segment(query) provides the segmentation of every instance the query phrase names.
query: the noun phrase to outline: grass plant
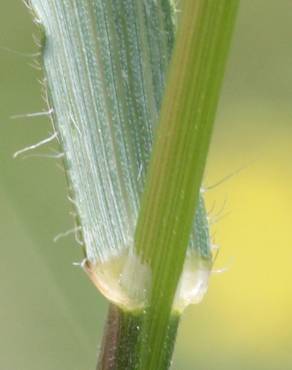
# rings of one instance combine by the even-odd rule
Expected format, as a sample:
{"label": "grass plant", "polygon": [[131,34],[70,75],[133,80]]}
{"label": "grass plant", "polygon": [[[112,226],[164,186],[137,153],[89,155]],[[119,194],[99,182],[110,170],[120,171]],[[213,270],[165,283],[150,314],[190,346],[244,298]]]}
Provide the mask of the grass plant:
{"label": "grass plant", "polygon": [[84,256],[82,265],[92,281],[110,302],[110,310],[97,370],[166,370],[170,367],[179,319],[184,307],[201,299],[206,290],[212,263],[211,247],[203,198],[199,194],[237,8],[240,0],[183,0],[178,3],[172,0],[83,0],[30,0],[36,22],[42,25],[44,31],[43,52],[47,101],[50,108],[57,138],[63,150],[70,195],[75,207],[77,231],[82,239]]}

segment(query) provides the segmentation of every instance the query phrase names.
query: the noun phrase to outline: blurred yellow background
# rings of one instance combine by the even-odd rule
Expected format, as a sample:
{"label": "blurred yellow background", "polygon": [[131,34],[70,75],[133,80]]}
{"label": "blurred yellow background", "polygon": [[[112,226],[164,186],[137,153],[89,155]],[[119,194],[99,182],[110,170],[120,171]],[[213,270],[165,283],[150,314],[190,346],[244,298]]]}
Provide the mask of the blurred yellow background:
{"label": "blurred yellow background", "polygon": [[[177,370],[290,370],[292,366],[292,170],[291,162],[292,119],[292,0],[241,0],[241,4],[204,182],[207,187],[241,168],[240,172],[205,194],[213,222],[212,231],[214,242],[221,247],[214,268],[228,271],[211,277],[209,292],[201,304],[187,309],[180,329],[173,368]],[[40,95],[41,72],[32,67],[33,58],[26,54],[38,52],[32,36],[36,31],[28,11],[20,0],[2,1],[0,8],[0,238],[1,243],[0,280],[1,303],[0,308],[0,370],[77,370],[94,369],[97,349],[106,312],[106,304],[79,269],[72,266],[72,262],[81,260],[81,253],[71,235],[53,244],[53,236],[72,227],[64,175],[54,159],[36,157],[12,159],[13,152],[47,137],[52,127],[46,118],[9,119],[14,115],[41,111],[45,107]],[[40,154],[50,154],[54,147],[50,145],[39,150]]]}

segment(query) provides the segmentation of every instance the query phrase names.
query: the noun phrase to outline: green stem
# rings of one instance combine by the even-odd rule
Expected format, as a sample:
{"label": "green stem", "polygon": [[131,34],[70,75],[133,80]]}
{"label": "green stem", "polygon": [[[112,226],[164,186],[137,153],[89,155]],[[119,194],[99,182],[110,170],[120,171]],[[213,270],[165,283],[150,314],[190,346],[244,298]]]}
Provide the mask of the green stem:
{"label": "green stem", "polygon": [[[141,350],[144,344],[145,338],[141,333],[144,334],[145,317],[145,313],[142,311],[134,313],[132,312],[126,312],[114,305],[110,305],[107,322],[105,328],[103,341],[100,353],[100,357],[97,366],[97,370],[135,370],[140,369],[141,363]],[[168,369],[170,365],[179,321],[179,315],[172,315],[169,325],[166,344],[167,350],[164,355],[162,369]]]}
{"label": "green stem", "polygon": [[135,314],[124,312],[116,306],[110,305],[107,322],[106,324],[102,346],[100,354],[100,358],[97,366],[97,370],[108,370],[129,369],[133,369],[135,365],[139,362],[139,353],[138,349],[139,345],[139,335],[142,322],[142,314],[139,313]]}
{"label": "green stem", "polygon": [[141,370],[162,370],[165,346],[174,297],[182,270],[193,224],[196,207],[212,131],[217,106],[238,3],[238,0],[184,0],[178,34],[160,117],[160,122],[153,151],[135,237],[136,250],[143,263],[150,267],[152,274],[152,288],[150,293],[146,324],[147,338],[144,348]]}

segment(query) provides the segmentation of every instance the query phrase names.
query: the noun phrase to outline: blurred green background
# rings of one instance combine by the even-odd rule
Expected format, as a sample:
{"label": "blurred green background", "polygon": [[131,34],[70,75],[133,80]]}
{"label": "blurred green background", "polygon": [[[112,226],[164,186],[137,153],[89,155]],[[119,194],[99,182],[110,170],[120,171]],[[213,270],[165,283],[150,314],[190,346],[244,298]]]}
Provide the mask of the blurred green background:
{"label": "blurred green background", "polygon": [[[241,0],[241,5],[205,177],[205,185],[211,185],[242,167],[242,171],[206,194],[208,207],[215,222],[212,228],[213,239],[221,248],[214,269],[226,268],[228,272],[212,275],[208,294],[201,304],[187,309],[180,329],[173,368],[177,370],[287,370],[292,368],[292,174],[291,166],[292,116],[292,0]],[[47,137],[52,131],[50,122],[45,118],[10,119],[13,115],[36,112],[45,108],[40,89],[41,72],[32,67],[35,59],[26,54],[38,52],[32,36],[37,33],[28,11],[20,0],[1,1],[0,10],[0,227],[1,254],[0,265],[0,370],[7,370],[93,370],[106,311],[106,303],[89,282],[81,270],[72,266],[72,262],[80,260],[82,256],[72,236],[53,242],[54,236],[73,227],[63,172],[55,159],[33,157],[12,159],[13,152]],[[33,153],[50,154],[55,146],[49,145]]]}

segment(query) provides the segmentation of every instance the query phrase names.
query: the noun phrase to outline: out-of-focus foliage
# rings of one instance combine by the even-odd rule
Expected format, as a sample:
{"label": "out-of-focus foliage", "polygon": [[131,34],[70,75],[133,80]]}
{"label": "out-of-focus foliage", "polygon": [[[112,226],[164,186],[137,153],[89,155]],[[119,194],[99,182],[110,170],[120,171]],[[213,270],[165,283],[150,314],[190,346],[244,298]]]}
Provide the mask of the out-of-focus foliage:
{"label": "out-of-focus foliage", "polygon": [[[231,179],[206,194],[208,207],[212,215],[220,220],[213,227],[215,242],[222,246],[214,268],[228,267],[229,271],[212,277],[209,292],[203,303],[187,310],[180,331],[174,369],[255,370],[290,369],[292,365],[292,290],[291,286],[292,236],[291,231],[292,209],[291,130],[292,106],[292,49],[291,0],[242,0],[215,131],[205,178],[206,185],[211,185],[242,166],[250,165]],[[30,66],[33,59],[0,48],[0,202],[1,206],[0,225],[1,256],[0,263],[0,289],[2,297],[0,311],[0,368],[6,370],[93,369],[95,361],[94,350],[97,345],[104,319],[104,303],[81,271],[71,266],[71,262],[78,260],[82,257],[72,236],[53,244],[54,235],[73,227],[63,172],[56,166],[57,160],[45,158],[12,159],[13,152],[48,136],[51,124],[44,118],[10,120],[11,115],[41,111],[45,107],[40,97],[40,86],[37,80],[42,75]],[[32,34],[37,32],[26,9],[19,0],[10,0],[0,5],[0,47],[27,53],[38,51],[32,40]],[[50,154],[57,147],[50,145],[34,153]],[[225,204],[222,214],[215,216]]]}

